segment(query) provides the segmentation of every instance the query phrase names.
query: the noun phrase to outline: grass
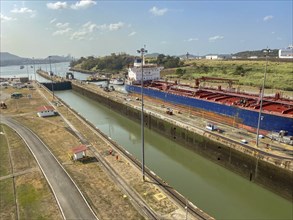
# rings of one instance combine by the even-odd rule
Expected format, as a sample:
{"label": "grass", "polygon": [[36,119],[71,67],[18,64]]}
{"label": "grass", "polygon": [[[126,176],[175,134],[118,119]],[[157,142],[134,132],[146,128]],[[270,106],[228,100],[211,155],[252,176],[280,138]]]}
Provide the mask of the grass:
{"label": "grass", "polygon": [[[39,170],[34,170],[33,171],[11,178],[0,180],[0,219],[17,219],[16,214],[15,197],[13,189],[13,180],[15,181],[16,191],[16,197],[18,201],[18,206],[20,219],[62,219],[60,212],[49,186]],[[24,171],[31,168],[37,167],[37,164],[29,150],[21,138],[11,129],[5,125],[0,124],[0,132],[4,132],[6,135],[0,135],[0,173],[2,177],[12,173],[9,160],[9,147],[11,152],[11,158],[14,172]],[[24,99],[23,102],[24,108],[26,113],[34,112],[36,104],[32,104]],[[14,105],[16,100],[9,100],[10,105],[5,113],[17,113],[16,109],[11,108],[11,104]],[[27,116],[31,120],[32,116]]]}
{"label": "grass", "polygon": [[11,155],[13,159],[14,168],[14,172],[17,172],[25,170],[37,166],[36,162],[34,158],[24,142],[20,137],[20,136],[16,134],[13,130],[9,129],[5,129],[6,133],[10,146]]}
{"label": "grass", "polygon": [[[204,76],[226,78],[239,80],[238,84],[241,85],[259,87],[262,85],[264,73],[265,71],[266,61],[250,61],[228,60],[201,60],[195,60],[186,62],[186,66],[181,68],[186,72],[182,75],[176,74],[176,71],[178,68],[162,70],[161,75],[162,77],[175,78],[179,78],[185,80],[189,80],[197,78]],[[267,72],[266,83],[265,88],[285,90],[289,91],[293,91],[293,62],[275,62],[269,61],[267,67]]]}
{"label": "grass", "polygon": [[60,214],[55,201],[50,190],[48,185],[45,180],[42,176],[40,172],[34,172],[32,173],[28,173],[24,175],[16,177],[16,188],[19,207],[19,211],[20,219],[62,219]]}
{"label": "grass", "polygon": [[3,180],[0,181],[0,219],[16,219],[16,211],[15,200],[13,190],[13,179],[11,178]]}
{"label": "grass", "polygon": [[0,124],[0,132],[4,133],[2,134],[0,134],[0,170],[0,176],[2,176],[9,175],[11,172],[11,168],[9,158],[9,154],[8,145],[5,132],[9,130],[8,127],[2,124]]}

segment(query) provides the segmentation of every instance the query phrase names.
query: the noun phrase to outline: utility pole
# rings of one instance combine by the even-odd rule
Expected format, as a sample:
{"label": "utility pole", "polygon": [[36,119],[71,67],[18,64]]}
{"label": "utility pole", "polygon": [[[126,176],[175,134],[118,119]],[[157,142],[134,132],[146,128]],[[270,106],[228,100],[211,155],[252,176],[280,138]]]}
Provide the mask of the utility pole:
{"label": "utility pole", "polygon": [[144,81],[143,70],[144,58],[144,54],[148,52],[147,51],[145,48],[142,48],[139,50],[136,51],[141,54],[141,137],[142,155],[142,177],[144,182],[145,180],[145,171],[144,150],[144,106],[143,91]]}
{"label": "utility pole", "polygon": [[35,65],[35,61],[34,57],[32,57],[33,61],[34,73],[35,83],[36,81],[36,76]]}
{"label": "utility pole", "polygon": [[53,78],[53,74],[51,66],[51,56],[49,56],[50,71],[51,81],[52,91],[53,99],[54,101],[54,89]]}

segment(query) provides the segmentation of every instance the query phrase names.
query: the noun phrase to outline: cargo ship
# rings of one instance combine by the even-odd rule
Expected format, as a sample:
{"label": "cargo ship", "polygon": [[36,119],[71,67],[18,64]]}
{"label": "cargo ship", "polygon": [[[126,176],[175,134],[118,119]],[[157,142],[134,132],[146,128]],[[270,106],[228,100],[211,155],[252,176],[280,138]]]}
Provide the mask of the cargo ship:
{"label": "cargo ship", "polygon": [[[228,82],[229,86],[226,90],[219,86],[216,88],[207,88],[200,86],[200,81],[206,78],[201,78],[196,80],[194,86],[180,84],[177,82],[168,82],[160,80],[160,72],[162,68],[154,65],[145,65],[141,59],[137,59],[132,67],[129,67],[127,81],[125,86],[126,92],[141,94],[141,80],[143,74],[143,91],[144,95],[161,100],[193,109],[219,119],[220,122],[229,123],[232,125],[252,131],[256,131],[258,124],[260,108],[261,105],[260,94],[253,94],[237,91],[231,87],[233,80],[223,79],[221,80]],[[260,132],[265,135],[271,132],[276,132],[285,131],[288,135],[293,136],[293,100],[289,98],[283,98],[280,92],[275,94],[276,95],[263,97],[260,126]],[[217,78],[211,78],[214,80]]]}

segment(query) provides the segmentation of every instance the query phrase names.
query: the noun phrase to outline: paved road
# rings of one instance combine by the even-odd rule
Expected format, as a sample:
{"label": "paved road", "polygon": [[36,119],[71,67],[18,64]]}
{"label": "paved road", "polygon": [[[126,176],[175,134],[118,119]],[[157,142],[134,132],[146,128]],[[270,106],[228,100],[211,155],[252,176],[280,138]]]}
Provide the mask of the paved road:
{"label": "paved road", "polygon": [[7,125],[16,131],[23,138],[30,149],[33,153],[37,161],[54,193],[57,200],[61,209],[64,219],[81,219],[86,220],[97,219],[97,218],[81,194],[76,186],[55,158],[44,144],[35,134],[28,129],[12,119],[1,116],[1,122]]}

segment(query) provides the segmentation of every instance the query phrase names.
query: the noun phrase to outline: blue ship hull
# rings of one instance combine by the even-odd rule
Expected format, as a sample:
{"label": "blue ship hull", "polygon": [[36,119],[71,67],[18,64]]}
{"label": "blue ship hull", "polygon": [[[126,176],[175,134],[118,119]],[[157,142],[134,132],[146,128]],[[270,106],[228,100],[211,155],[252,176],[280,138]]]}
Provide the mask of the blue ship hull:
{"label": "blue ship hull", "polygon": [[[215,113],[222,115],[231,117],[235,117],[240,120],[240,123],[253,128],[257,128],[259,112],[240,108],[235,106],[231,106],[194,98],[183,96],[152,89],[148,88],[144,88],[143,93],[148,96],[159,99],[176,104],[178,104],[192,107]],[[279,116],[279,115],[268,114],[263,112],[262,114],[262,118],[260,125],[260,129],[262,130],[278,132],[282,130],[288,131],[288,135],[293,135],[293,118]],[[141,86],[131,85],[126,84],[125,87],[126,91],[141,94]]]}

